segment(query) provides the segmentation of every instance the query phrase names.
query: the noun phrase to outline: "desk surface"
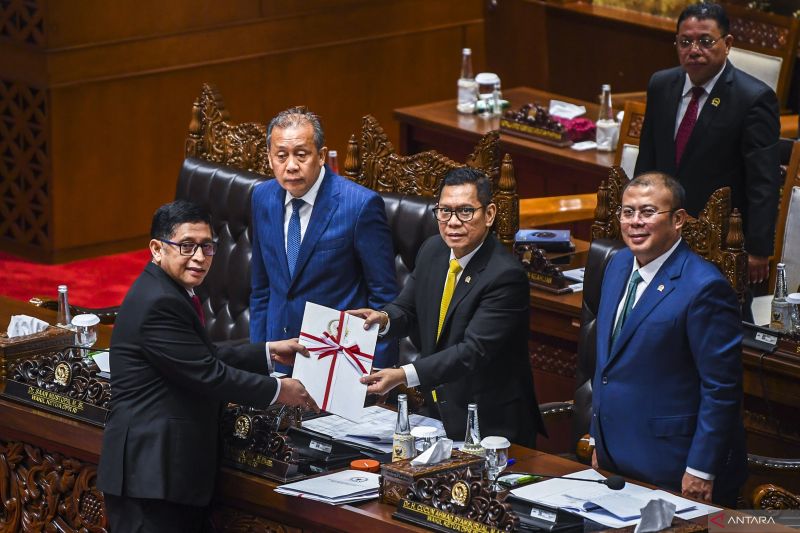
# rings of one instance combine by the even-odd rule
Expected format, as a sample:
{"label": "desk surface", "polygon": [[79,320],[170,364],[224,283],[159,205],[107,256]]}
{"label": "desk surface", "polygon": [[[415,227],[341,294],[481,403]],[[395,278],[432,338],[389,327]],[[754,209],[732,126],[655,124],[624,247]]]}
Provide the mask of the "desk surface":
{"label": "desk surface", "polygon": [[[432,103],[396,109],[394,113],[395,119],[404,124],[420,126],[458,136],[474,144],[482,136],[491,131],[499,129],[499,118],[483,118],[479,116],[459,114],[456,110],[455,100],[446,100]],[[614,154],[591,150],[580,152],[567,148],[553,146],[501,133],[501,146],[504,151],[533,152],[546,155],[548,159],[570,167],[605,170],[614,163]],[[565,101],[586,107],[587,112],[586,116],[593,119],[597,115],[599,108],[597,104],[527,87],[519,87],[503,91],[504,98],[510,101],[513,110],[527,103],[539,103],[546,106],[552,99]]]}

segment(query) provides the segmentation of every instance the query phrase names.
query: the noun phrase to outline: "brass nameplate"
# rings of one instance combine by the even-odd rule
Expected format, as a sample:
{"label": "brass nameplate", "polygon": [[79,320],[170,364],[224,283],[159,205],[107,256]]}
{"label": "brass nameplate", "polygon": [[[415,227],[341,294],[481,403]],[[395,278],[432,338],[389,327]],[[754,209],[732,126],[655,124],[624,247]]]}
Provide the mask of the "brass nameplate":
{"label": "brass nameplate", "polygon": [[440,510],[422,503],[402,499],[398,504],[398,508],[392,517],[441,532],[452,533],[501,533],[500,529]]}
{"label": "brass nameplate", "polygon": [[62,394],[12,380],[7,380],[4,395],[26,404],[64,416],[77,419],[102,427],[104,426],[109,410]]}
{"label": "brass nameplate", "polygon": [[298,465],[279,460],[247,449],[232,446],[226,442],[224,448],[223,460],[229,466],[271,479],[284,482],[303,477],[298,471]]}
{"label": "brass nameplate", "polygon": [[561,132],[550,130],[545,128],[517,122],[503,118],[500,122],[500,128],[501,132],[556,146],[565,147],[573,144],[566,132]]}

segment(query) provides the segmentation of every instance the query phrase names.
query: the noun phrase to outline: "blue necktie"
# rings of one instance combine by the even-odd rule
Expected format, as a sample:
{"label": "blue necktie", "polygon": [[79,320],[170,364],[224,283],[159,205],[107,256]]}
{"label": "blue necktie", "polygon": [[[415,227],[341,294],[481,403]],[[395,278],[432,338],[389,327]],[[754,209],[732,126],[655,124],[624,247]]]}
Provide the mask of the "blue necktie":
{"label": "blue necktie", "polygon": [[292,214],[288,224],[287,235],[287,259],[290,276],[293,276],[301,244],[301,231],[299,210],[306,203],[301,199],[292,199]]}
{"label": "blue necktie", "polygon": [[634,306],[636,293],[638,285],[642,280],[642,278],[637,268],[633,273],[629,282],[624,306],[613,332],[612,337],[612,347],[615,342],[627,317]]}

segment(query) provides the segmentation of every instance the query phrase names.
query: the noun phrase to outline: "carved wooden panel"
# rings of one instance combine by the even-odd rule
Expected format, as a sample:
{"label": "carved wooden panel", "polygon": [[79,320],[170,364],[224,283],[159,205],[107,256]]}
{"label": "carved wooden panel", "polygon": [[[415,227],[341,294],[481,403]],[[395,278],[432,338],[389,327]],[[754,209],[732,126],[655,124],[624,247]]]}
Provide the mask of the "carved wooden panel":
{"label": "carved wooden panel", "polygon": [[0,4],[0,37],[29,45],[40,46],[44,45],[44,18],[40,3],[36,0],[3,0]]}
{"label": "carved wooden panel", "polygon": [[764,21],[755,20],[742,17],[730,16],[730,33],[734,36],[735,42],[742,42],[766,48],[778,50],[782,50],[787,47],[789,40],[790,32],[788,27],[784,27]]}
{"label": "carved wooden panel", "polygon": [[576,378],[577,358],[577,354],[572,350],[563,349],[559,347],[533,340],[528,341],[530,362],[532,370],[538,370],[567,377],[572,379]]}
{"label": "carved wooden panel", "polygon": [[211,512],[210,520],[213,531],[221,533],[302,533],[302,529],[287,526],[265,518],[252,515],[240,510],[228,507],[214,506]]}
{"label": "carved wooden panel", "polygon": [[[383,129],[374,117],[368,115],[363,118],[361,131],[358,137],[354,134],[350,139],[345,160],[344,175],[357,183],[379,192],[392,192],[409,195],[432,197],[437,194],[441,181],[448,172],[463,165],[433,150],[405,156],[398,155]],[[485,171],[493,183],[493,200],[499,209],[494,229],[500,241],[510,246],[519,227],[519,202],[513,166],[510,156],[506,154],[501,161],[499,147],[499,135],[497,131],[492,131],[482,137],[466,161],[465,165]]]}
{"label": "carved wooden panel", "polygon": [[20,244],[49,248],[51,243],[51,225],[50,168],[48,142],[47,91],[9,80],[0,79],[0,180],[0,239],[8,239]]}
{"label": "carved wooden panel", "polygon": [[192,115],[185,147],[185,155],[255,172],[272,177],[273,175],[268,165],[266,138],[266,125],[251,122],[238,124],[228,122],[230,118],[221,96],[215,87],[209,84],[204,84],[200,95],[193,104]]}
{"label": "carved wooden panel", "polygon": [[629,123],[627,132],[625,133],[627,137],[635,138],[639,139],[641,136],[641,132],[643,124],[644,118],[644,113],[637,113],[632,115],[630,123]]}
{"label": "carved wooden panel", "polygon": [[83,531],[95,533],[104,533],[106,525],[103,509],[103,496],[95,487],[96,467],[57,453],[50,453],[32,445],[19,442],[0,441],[0,533],[15,533],[21,531]]}

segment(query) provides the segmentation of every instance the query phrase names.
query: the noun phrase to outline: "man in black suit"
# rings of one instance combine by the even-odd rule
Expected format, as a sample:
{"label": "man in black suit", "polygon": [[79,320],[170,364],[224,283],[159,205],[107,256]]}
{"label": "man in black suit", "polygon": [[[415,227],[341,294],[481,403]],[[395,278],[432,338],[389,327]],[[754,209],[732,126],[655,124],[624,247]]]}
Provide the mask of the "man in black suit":
{"label": "man in black suit", "polygon": [[749,255],[749,278],[751,283],[759,283],[768,277],[768,257],[772,255],[780,184],[778,143],[780,131],[778,103],[775,92],[762,82],[736,68],[726,60],[734,38],[729,33],[729,21],[724,9],[715,3],[689,5],[678,18],[676,44],[680,66],[655,73],[648,86],[647,104],[635,174],[655,170],[675,176],[686,190],[686,211],[696,218],[714,190],[727,186],[732,188],[732,205],[742,213],[745,231],[745,247]]}
{"label": "man in black suit", "polygon": [[270,376],[270,355],[283,362],[293,362],[295,352],[308,353],[296,340],[222,347],[215,346],[204,331],[202,309],[193,290],[202,282],[211,265],[216,248],[207,211],[191,202],[178,201],[159,207],[153,218],[149,247],[153,258],[129,291],[121,307],[111,339],[112,408],[105,430],[96,486],[104,493],[107,516],[113,532],[199,531],[214,488],[218,456],[218,428],[222,402],[230,401],[263,408],[274,402],[317,409],[301,382],[291,379],[278,380]]}
{"label": "man in black suit", "polygon": [[491,201],[491,182],[480,170],[469,168],[451,170],[444,178],[434,213],[439,223],[440,236],[433,236],[424,242],[418,253],[415,269],[398,297],[381,311],[361,309],[351,312],[366,319],[365,328],[377,322],[387,337],[403,337],[410,334],[422,353],[419,359],[400,368],[386,369],[362,378],[370,393],[384,394],[397,385],[420,386],[425,396],[429,414],[442,420],[448,437],[459,441],[466,435],[467,403],[477,402],[479,407],[479,425],[483,435],[501,435],[518,444],[534,446],[537,431],[545,433],[535,396],[528,354],[529,287],[527,277],[521,265],[490,233],[497,207]]}

